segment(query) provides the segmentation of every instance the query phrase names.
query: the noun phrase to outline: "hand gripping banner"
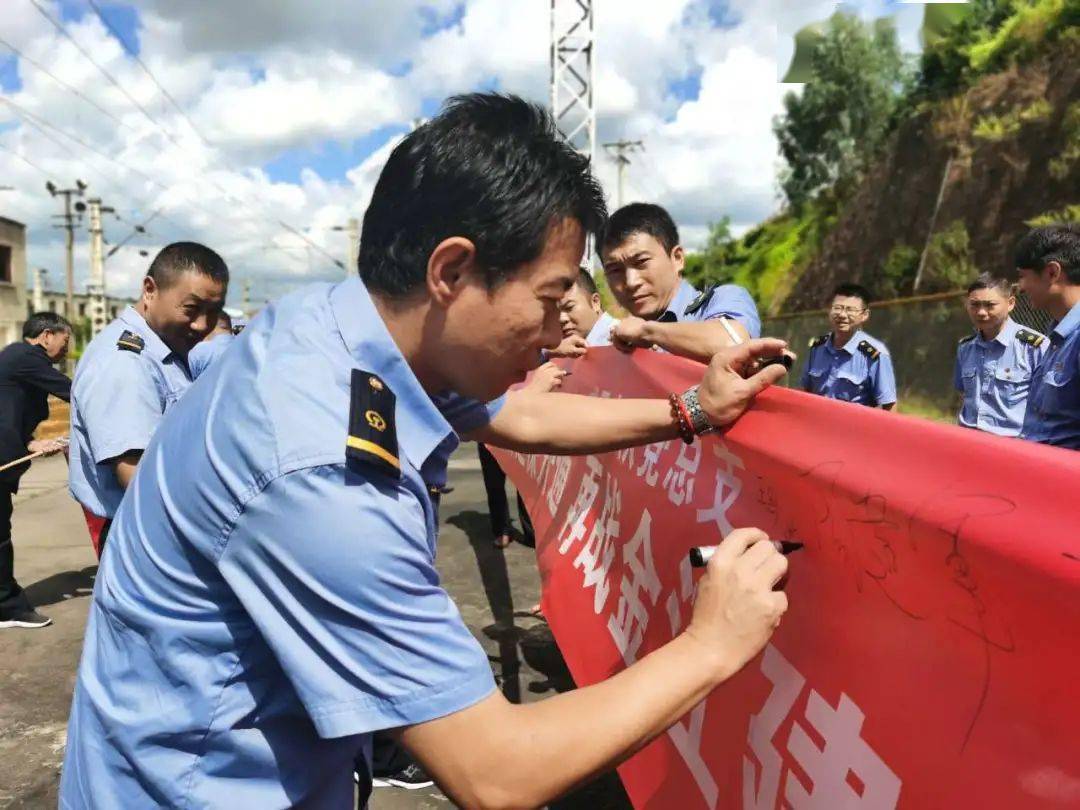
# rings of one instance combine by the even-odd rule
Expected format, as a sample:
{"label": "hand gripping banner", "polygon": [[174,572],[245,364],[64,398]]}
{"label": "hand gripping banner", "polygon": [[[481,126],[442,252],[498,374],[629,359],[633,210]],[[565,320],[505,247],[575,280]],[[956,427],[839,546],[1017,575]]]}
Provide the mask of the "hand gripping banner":
{"label": "hand gripping banner", "polygon": [[[838,809],[1080,807],[1080,454],[919,420],[783,389],[771,389],[729,432],[687,445],[678,440],[597,456],[570,458],[495,452],[523,496],[536,528],[545,613],[578,685],[598,682],[668,641],[689,622],[697,572],[687,561],[689,547],[717,543],[734,527],[757,526],[775,538],[806,543],[789,558],[789,613],[762,654],[619,771],[636,808]],[[563,390],[601,397],[663,397],[700,381],[701,366],[668,355],[600,349],[575,362]]]}

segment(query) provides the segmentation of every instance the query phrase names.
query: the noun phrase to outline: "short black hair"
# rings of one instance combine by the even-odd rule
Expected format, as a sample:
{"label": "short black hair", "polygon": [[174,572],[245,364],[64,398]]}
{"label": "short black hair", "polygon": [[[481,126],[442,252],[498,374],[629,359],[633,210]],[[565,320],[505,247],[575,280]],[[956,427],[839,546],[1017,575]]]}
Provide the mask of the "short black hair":
{"label": "short black hair", "polygon": [[23,324],[22,335],[24,340],[38,338],[43,332],[73,331],[72,326],[66,318],[54,312],[44,311],[33,313]]}
{"label": "short black hair", "polygon": [[1007,279],[993,274],[989,272],[983,272],[976,277],[967,287],[967,293],[970,294],[978,290],[989,289],[998,291],[1006,298],[1016,295],[1015,285]]}
{"label": "short black hair", "polygon": [[595,281],[592,275],[586,267],[579,267],[579,276],[576,284],[582,289],[586,296],[591,298],[591,296],[598,293],[598,289]]}
{"label": "short black hair", "polygon": [[1023,236],[1017,244],[1014,259],[1016,268],[1040,271],[1050,262],[1056,261],[1061,265],[1070,284],[1080,284],[1080,225],[1068,223],[1057,223],[1033,229]]}
{"label": "short black hair", "polygon": [[219,325],[223,325],[231,331],[233,328],[232,317],[226,312],[223,310],[218,313],[218,317]]}
{"label": "short black hair", "polygon": [[831,301],[839,296],[844,297],[854,297],[858,298],[863,302],[864,308],[868,308],[872,302],[872,295],[866,287],[855,283],[842,283],[836,286],[829,300]]}
{"label": "short black hair", "polygon": [[602,239],[598,240],[598,254],[608,248],[618,246],[635,233],[644,233],[654,237],[669,255],[680,243],[678,229],[670,214],[661,206],[650,203],[632,203],[619,209],[611,215],[604,230]]}
{"label": "short black hair", "polygon": [[487,286],[492,289],[522,265],[541,255],[552,225],[567,217],[579,222],[587,234],[599,232],[607,215],[602,189],[591,172],[589,160],[560,137],[549,112],[512,94],[476,93],[450,98],[438,115],[406,136],[393,150],[380,175],[363,220],[358,262],[360,275],[368,289],[392,298],[405,296],[424,283],[427,261],[435,247],[446,238],[458,236],[472,240]]}
{"label": "short black hair", "polygon": [[155,256],[148,269],[146,275],[154,280],[158,287],[165,289],[171,287],[183,272],[197,272],[227,286],[229,279],[229,273],[226,263],[218,253],[202,244],[193,242],[176,242],[166,246]]}

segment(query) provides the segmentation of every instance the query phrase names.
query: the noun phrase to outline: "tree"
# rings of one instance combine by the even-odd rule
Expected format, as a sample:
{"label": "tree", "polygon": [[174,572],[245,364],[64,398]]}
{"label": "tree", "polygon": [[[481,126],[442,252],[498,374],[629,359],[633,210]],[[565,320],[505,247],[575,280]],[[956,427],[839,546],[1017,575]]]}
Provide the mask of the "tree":
{"label": "tree", "polygon": [[971,47],[991,36],[1014,11],[1013,0],[969,0],[967,14],[941,36],[927,43],[920,59],[917,84],[913,95],[914,101],[951,95],[964,87],[971,77],[970,52]]}
{"label": "tree", "polygon": [[785,113],[774,121],[774,131],[787,166],[781,176],[781,186],[789,202],[797,208],[829,188],[837,199],[845,199],[881,146],[889,130],[905,81],[906,69],[892,21],[884,19],[868,24],[852,16],[839,12],[829,19],[821,35],[813,42],[809,55],[810,77],[801,94],[789,93],[784,100]]}
{"label": "tree", "polygon": [[709,224],[709,233],[703,252],[687,254],[683,275],[692,284],[700,288],[712,283],[729,283],[732,279],[736,258],[737,242],[732,235],[730,227],[731,221],[730,216],[725,215],[719,222]]}

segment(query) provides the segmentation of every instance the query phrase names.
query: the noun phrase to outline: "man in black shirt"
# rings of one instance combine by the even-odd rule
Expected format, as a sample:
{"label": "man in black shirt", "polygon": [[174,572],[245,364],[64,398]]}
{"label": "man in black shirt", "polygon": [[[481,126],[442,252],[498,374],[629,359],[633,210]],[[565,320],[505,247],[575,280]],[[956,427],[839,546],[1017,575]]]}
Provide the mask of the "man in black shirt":
{"label": "man in black shirt", "polygon": [[[52,365],[66,357],[72,333],[70,322],[55,313],[43,312],[31,315],[24,325],[23,340],[0,349],[0,466],[33,452],[51,455],[63,449],[64,444],[57,441],[32,440],[34,430],[49,414],[47,399],[49,393],[66,401],[70,399],[71,380]],[[28,461],[0,472],[0,627],[45,627],[51,620],[34,611],[14,576],[14,553],[11,534],[12,499],[18,488],[19,478],[30,467]]]}

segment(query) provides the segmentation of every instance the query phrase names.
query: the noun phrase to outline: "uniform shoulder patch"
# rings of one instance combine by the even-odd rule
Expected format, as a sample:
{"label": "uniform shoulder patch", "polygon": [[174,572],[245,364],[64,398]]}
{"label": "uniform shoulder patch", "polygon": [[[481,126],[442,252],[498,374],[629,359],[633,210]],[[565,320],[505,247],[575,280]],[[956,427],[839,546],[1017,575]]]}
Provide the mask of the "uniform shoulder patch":
{"label": "uniform shoulder patch", "polygon": [[808,343],[808,348],[816,348],[827,342],[830,338],[831,334],[827,333],[826,334],[812,338]]}
{"label": "uniform shoulder patch", "polygon": [[876,361],[880,355],[880,351],[866,340],[861,340],[857,346],[858,350],[864,354],[871,361]]}
{"label": "uniform shoulder patch", "polygon": [[964,337],[959,340],[959,344],[964,344],[973,341],[977,335],[974,333],[971,334]]}
{"label": "uniform shoulder patch", "polygon": [[356,472],[359,468],[374,470],[397,477],[402,475],[396,434],[395,411],[396,396],[378,376],[355,368],[351,376],[349,428],[346,450],[346,464]]}
{"label": "uniform shoulder patch", "polygon": [[709,302],[715,291],[717,284],[713,284],[708,287],[693,300],[684,310],[684,315],[692,315],[699,311]]}
{"label": "uniform shoulder patch", "polygon": [[117,348],[124,350],[131,351],[137,354],[141,353],[145,347],[145,343],[142,337],[133,332],[124,330],[117,342]]}
{"label": "uniform shoulder patch", "polygon": [[1035,348],[1039,347],[1044,342],[1045,338],[1040,334],[1023,329],[1019,329],[1015,335],[1016,339]]}

